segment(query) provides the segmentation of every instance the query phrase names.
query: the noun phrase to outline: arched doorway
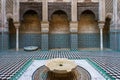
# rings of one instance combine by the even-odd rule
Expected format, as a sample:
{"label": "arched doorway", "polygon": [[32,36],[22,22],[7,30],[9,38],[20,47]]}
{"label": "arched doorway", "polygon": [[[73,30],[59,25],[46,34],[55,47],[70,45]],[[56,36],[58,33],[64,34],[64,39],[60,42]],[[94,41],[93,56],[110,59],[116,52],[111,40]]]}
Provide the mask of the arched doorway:
{"label": "arched doorway", "polygon": [[38,15],[36,11],[32,10],[28,10],[28,11],[24,13],[23,17],[23,21],[21,21],[20,32],[20,41],[19,39],[20,43],[20,48],[22,48],[26,46],[39,46],[37,47],[41,48],[41,20],[40,20]]}
{"label": "arched doorway", "polygon": [[13,21],[13,19],[11,18],[8,19],[9,32],[9,48],[11,49],[15,49],[16,45],[16,31]]}
{"label": "arched doorway", "polygon": [[50,27],[49,34],[50,32],[49,37],[49,45],[50,49],[52,49],[59,48],[57,49],[64,48],[70,48],[70,43],[69,39],[70,41],[69,36],[69,23],[67,14],[63,11],[61,10],[57,10],[59,11],[56,11],[52,14],[50,22]]}
{"label": "arched doorway", "polygon": [[105,21],[105,25],[103,29],[103,43],[104,41],[103,45],[104,43],[104,48],[110,48],[110,25],[111,19],[108,15],[108,17],[106,17]]}
{"label": "arched doorway", "polygon": [[78,34],[79,34],[78,38],[79,48],[99,48],[100,42],[99,33],[99,29],[96,18],[95,14],[90,10],[84,10],[86,11],[82,12],[81,16],[80,14],[80,19],[78,23]]}

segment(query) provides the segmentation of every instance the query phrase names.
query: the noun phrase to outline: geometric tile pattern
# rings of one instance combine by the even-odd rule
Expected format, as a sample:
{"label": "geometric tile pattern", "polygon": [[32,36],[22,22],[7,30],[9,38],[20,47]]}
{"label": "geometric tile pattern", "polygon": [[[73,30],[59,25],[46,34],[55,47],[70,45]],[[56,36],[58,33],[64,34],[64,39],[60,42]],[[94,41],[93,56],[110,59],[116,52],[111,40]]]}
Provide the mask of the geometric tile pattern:
{"label": "geometric tile pattern", "polygon": [[99,65],[99,67],[100,67],[106,71],[106,74],[108,74],[117,79],[118,80],[120,80],[120,52],[108,51],[80,51],[81,50],[77,51],[63,50],[57,50],[43,51],[39,50],[31,52],[22,51],[22,50],[18,52],[14,51],[10,50],[12,51],[1,52],[0,55],[0,80],[6,80],[10,79],[13,75],[14,76],[16,72],[22,68],[25,63],[31,59],[45,59],[58,58],[62,58],[77,59],[77,60],[80,59],[86,58],[90,59],[95,63]]}

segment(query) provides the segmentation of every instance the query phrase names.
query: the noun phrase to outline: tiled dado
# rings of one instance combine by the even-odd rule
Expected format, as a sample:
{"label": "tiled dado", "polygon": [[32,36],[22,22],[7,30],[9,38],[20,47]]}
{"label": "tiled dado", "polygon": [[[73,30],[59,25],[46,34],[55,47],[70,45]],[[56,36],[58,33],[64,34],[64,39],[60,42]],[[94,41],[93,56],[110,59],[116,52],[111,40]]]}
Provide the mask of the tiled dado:
{"label": "tiled dado", "polygon": [[70,48],[70,35],[68,34],[49,34],[49,48]]}
{"label": "tiled dado", "polygon": [[[38,46],[40,48],[47,50],[47,49],[58,48],[69,48],[73,49],[82,48],[96,48],[98,47],[99,49],[100,43],[100,38],[99,33],[84,34],[80,33],[82,34],[39,34],[27,33],[25,34],[20,34],[19,38],[19,42],[20,48],[22,48],[26,46]],[[16,44],[16,35],[14,34],[9,34],[9,40],[7,37],[8,34],[6,34],[5,41],[6,43],[4,44],[7,44],[3,46],[6,46],[7,45],[8,47],[7,42],[9,42],[9,48],[15,48]],[[110,34],[104,34],[104,39],[103,37],[104,41],[103,39],[104,43],[104,46],[105,48],[109,48],[110,43],[109,35]],[[111,34],[111,37],[113,42],[111,42],[112,43],[116,41],[113,41],[115,36],[115,34]],[[0,43],[2,44],[1,37],[0,39]],[[118,37],[119,40],[120,36],[120,34]],[[119,44],[120,44],[120,43],[118,40]],[[114,47],[113,45],[112,47]]]}
{"label": "tiled dado", "polygon": [[120,50],[120,32],[111,32],[110,35],[110,48],[114,50]]}
{"label": "tiled dado", "polygon": [[2,33],[4,34],[0,33],[0,50],[7,50],[9,47],[9,37],[7,32]]}
{"label": "tiled dado", "polygon": [[[78,34],[78,44],[79,48],[99,48],[100,46],[100,34],[98,33],[88,33],[90,34],[87,33],[85,34]],[[103,34],[103,43],[105,48],[109,48],[110,43],[108,42],[110,42],[109,35],[110,34]]]}
{"label": "tiled dado", "polygon": [[84,34],[79,34],[78,36],[78,40],[79,48],[97,48],[98,47],[99,49],[100,43],[100,38],[99,33],[91,33],[87,34],[89,33],[86,34],[82,33]]}
{"label": "tiled dado", "polygon": [[[28,33],[30,34],[26,33],[28,34],[20,34],[19,37],[19,44],[20,48],[22,48],[26,46],[39,46],[37,47],[41,48],[41,34],[32,34]],[[15,48],[16,44],[16,34],[11,34],[10,37],[10,48]]]}

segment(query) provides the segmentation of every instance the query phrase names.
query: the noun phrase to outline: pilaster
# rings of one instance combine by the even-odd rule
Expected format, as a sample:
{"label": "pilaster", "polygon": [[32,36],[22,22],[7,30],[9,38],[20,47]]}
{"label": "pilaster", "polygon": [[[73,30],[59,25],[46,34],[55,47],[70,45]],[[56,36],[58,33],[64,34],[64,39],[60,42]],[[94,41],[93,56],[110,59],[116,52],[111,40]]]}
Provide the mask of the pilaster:
{"label": "pilaster", "polygon": [[48,21],[48,1],[47,0],[43,0],[42,5],[42,21]]}
{"label": "pilaster", "polygon": [[71,0],[71,21],[77,21],[77,0]]}
{"label": "pilaster", "polygon": [[41,40],[41,49],[44,50],[48,50],[49,48],[49,42],[48,38],[49,34],[48,36],[49,28],[49,22],[41,22],[41,33],[42,31]]}
{"label": "pilaster", "polygon": [[78,22],[77,21],[75,22],[70,22],[70,29],[71,35],[70,33],[71,43],[71,50],[77,50],[78,48],[78,33],[77,35],[78,29]]}

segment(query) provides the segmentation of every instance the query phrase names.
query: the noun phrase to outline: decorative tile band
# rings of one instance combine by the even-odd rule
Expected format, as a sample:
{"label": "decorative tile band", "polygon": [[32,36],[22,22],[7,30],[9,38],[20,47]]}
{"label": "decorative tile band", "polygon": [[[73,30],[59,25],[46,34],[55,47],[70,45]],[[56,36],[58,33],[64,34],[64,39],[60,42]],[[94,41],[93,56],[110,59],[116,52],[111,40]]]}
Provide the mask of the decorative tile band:
{"label": "decorative tile band", "polygon": [[26,70],[32,63],[32,59],[29,60],[29,61],[24,64],[24,66],[15,73],[14,76],[12,76],[10,80],[18,80],[19,78]]}
{"label": "decorative tile band", "polygon": [[87,62],[91,64],[90,65],[94,67],[99,73],[103,75],[106,80],[117,80],[108,74],[108,73],[95,63],[89,59],[86,59]]}

